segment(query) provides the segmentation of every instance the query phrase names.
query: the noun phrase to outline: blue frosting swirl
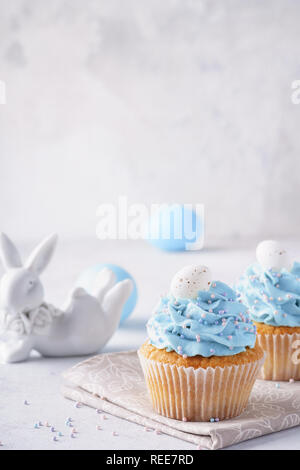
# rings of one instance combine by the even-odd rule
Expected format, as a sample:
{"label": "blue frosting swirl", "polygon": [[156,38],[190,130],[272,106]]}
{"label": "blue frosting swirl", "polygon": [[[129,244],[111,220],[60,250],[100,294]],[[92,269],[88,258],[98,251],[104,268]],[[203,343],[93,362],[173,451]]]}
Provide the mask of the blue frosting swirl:
{"label": "blue frosting swirl", "polygon": [[215,356],[229,356],[245,351],[246,347],[254,347],[256,339],[255,327],[251,321],[247,312],[247,308],[241,303],[236,292],[223,282],[212,282],[209,291],[199,291],[197,299],[176,299],[171,295],[162,297],[153,315],[147,323],[147,327],[150,343],[160,349],[165,349],[169,352],[174,351],[183,356],[189,357],[199,355],[206,357]]}
{"label": "blue frosting swirl", "polygon": [[265,270],[258,264],[254,264],[249,267],[236,285],[236,289],[240,292],[243,303],[249,308],[250,316],[254,321],[263,323],[274,326],[286,326],[293,327],[300,326],[300,263],[294,263],[292,270],[281,269],[280,271],[269,270]]}

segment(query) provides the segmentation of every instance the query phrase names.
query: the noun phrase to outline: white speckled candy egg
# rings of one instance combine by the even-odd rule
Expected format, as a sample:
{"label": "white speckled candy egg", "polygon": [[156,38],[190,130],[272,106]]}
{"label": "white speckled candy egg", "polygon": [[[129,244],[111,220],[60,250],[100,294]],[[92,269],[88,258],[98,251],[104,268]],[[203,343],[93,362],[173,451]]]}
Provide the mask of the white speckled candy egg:
{"label": "white speckled candy egg", "polygon": [[284,268],[288,270],[291,268],[291,263],[287,251],[283,248],[279,242],[272,240],[265,240],[258,244],[256,251],[257,260],[263,268],[267,270],[271,269],[276,270],[280,270]]}
{"label": "white speckled candy egg", "polygon": [[208,290],[210,286],[211,282],[211,275],[210,271],[206,266],[198,265],[194,265],[190,266],[187,266],[180,270],[174,277],[171,283],[171,291],[172,295],[176,298],[183,298],[196,299],[199,291]]}

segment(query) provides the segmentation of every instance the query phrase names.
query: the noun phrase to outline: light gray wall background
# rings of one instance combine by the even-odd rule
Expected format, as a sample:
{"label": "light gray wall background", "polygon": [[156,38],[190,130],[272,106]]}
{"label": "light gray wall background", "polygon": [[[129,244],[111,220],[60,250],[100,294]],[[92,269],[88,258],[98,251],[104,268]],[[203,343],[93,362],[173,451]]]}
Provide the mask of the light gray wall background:
{"label": "light gray wall background", "polygon": [[0,77],[7,85],[7,105],[0,105],[0,227],[15,237],[36,238],[55,230],[67,238],[94,236],[96,227],[96,208],[102,202],[116,202],[119,195],[127,195],[130,202],[205,202],[207,236],[220,237],[298,236],[300,224],[300,139],[299,135],[300,107],[291,103],[291,82],[300,78],[300,2],[289,0],[50,0],[0,0]]}

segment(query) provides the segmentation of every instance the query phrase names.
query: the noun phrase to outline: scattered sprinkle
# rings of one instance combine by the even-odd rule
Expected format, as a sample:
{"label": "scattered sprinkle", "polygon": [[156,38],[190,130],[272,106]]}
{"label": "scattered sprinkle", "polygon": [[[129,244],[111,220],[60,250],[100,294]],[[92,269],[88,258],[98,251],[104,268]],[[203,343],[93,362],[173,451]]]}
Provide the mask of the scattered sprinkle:
{"label": "scattered sprinkle", "polygon": [[75,438],[77,436],[73,433],[71,433],[70,436],[71,438]]}
{"label": "scattered sprinkle", "polygon": [[277,389],[280,388],[280,384],[278,383],[276,383],[275,386]]}
{"label": "scattered sprinkle", "polygon": [[219,422],[220,421],[219,418],[215,418],[215,422]]}
{"label": "scattered sprinkle", "polygon": [[80,402],[76,402],[75,406],[76,408],[80,408],[84,405]]}
{"label": "scattered sprinkle", "polygon": [[63,437],[63,435],[60,431],[58,434],[59,437]]}
{"label": "scattered sprinkle", "polygon": [[156,436],[157,435],[161,435],[163,433],[157,429],[155,431]]}
{"label": "scattered sprinkle", "polygon": [[113,430],[112,435],[116,437],[117,435],[118,437],[118,433],[114,431]]}
{"label": "scattered sprinkle", "polygon": [[293,383],[296,381],[292,378],[290,378],[289,381],[289,383]]}
{"label": "scattered sprinkle", "polygon": [[38,424],[35,424],[34,427],[35,429],[39,429],[39,428]]}
{"label": "scattered sprinkle", "polygon": [[54,436],[53,439],[54,442],[57,442],[58,440],[56,436]]}
{"label": "scattered sprinkle", "polygon": [[216,421],[215,420],[214,418],[210,418],[210,422],[212,423]]}
{"label": "scattered sprinkle", "polygon": [[183,422],[187,422],[187,418],[185,417],[183,417],[182,420]]}
{"label": "scattered sprinkle", "polygon": [[29,403],[26,399],[24,402],[24,405],[29,406]]}
{"label": "scattered sprinkle", "polygon": [[51,432],[56,432],[55,428],[53,427],[51,427]]}
{"label": "scattered sprinkle", "polygon": [[102,410],[98,409],[96,411],[97,414],[101,414],[102,412]]}
{"label": "scattered sprinkle", "polygon": [[101,426],[97,425],[96,427],[97,428],[95,429],[99,431],[102,430]]}

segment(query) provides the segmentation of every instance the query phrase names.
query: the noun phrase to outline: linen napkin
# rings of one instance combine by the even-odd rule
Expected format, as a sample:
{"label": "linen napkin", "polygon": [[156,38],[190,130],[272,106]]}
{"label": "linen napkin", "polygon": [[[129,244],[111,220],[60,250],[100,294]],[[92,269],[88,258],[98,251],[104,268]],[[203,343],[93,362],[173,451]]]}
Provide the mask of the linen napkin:
{"label": "linen napkin", "polygon": [[63,393],[66,398],[76,401],[105,412],[189,442],[206,449],[219,449],[243,441],[299,425],[300,421],[300,382],[291,383],[287,382],[273,383],[275,382],[257,380],[250,397],[249,403],[243,414],[236,418],[215,423],[195,422],[183,422],[160,416],[153,410],[149,399],[143,374],[136,351],[102,354],[91,358],[74,366],[64,374],[65,383],[63,387]]}

